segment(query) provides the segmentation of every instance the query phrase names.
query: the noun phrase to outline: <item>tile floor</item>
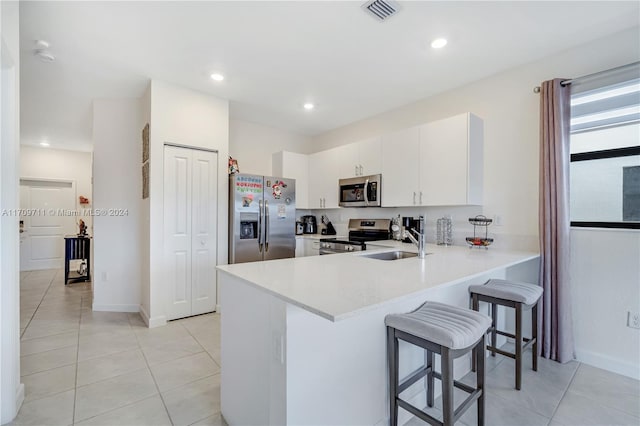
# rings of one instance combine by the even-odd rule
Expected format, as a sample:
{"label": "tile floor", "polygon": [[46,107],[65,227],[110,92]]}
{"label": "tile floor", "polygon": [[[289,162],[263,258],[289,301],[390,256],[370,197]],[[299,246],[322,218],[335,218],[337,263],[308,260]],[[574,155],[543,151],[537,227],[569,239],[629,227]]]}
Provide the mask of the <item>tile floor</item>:
{"label": "tile floor", "polygon": [[[172,322],[166,327],[147,329],[138,314],[91,312],[91,284],[81,283],[64,286],[62,271],[46,270],[21,273],[21,356],[22,380],[26,388],[25,402],[13,424],[18,425],[226,425],[220,414],[220,364],[219,315],[211,314]],[[540,358],[538,373],[524,367],[523,390],[515,392],[513,360],[499,356],[488,359],[487,386],[487,425],[539,425],[562,426],[605,425],[640,425],[640,382],[576,362],[563,365]],[[471,408],[459,421],[460,425],[476,425],[475,408]],[[436,416],[440,415],[437,402],[430,411]],[[462,380],[473,385],[474,376],[468,375]],[[410,426],[424,424],[417,419],[409,422]],[[530,367],[530,352],[526,352],[526,365]],[[455,391],[460,402],[465,393]]]}
{"label": "tile floor", "polygon": [[21,272],[21,374],[25,389],[25,401],[13,425],[224,425],[220,412],[220,367],[219,314],[210,314],[172,322],[164,327],[148,330],[138,314],[91,312],[92,293],[89,282],[64,286],[62,270]]}

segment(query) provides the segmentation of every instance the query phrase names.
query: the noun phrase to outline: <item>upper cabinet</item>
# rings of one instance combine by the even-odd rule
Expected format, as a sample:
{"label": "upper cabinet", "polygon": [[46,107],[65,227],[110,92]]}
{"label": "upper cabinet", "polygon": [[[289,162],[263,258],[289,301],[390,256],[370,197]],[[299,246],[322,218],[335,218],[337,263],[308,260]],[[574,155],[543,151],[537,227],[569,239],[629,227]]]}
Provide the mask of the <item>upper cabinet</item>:
{"label": "upper cabinet", "polygon": [[422,205],[434,206],[455,205],[481,205],[483,188],[483,121],[478,117],[469,113],[465,113],[445,119],[425,124],[420,127],[420,189],[422,196]]}
{"label": "upper cabinet", "polygon": [[382,205],[386,207],[415,206],[476,205],[482,204],[483,176],[483,124],[481,119],[470,113],[460,115],[395,132],[383,137],[382,188]]}
{"label": "upper cabinet", "polygon": [[459,115],[354,143],[307,155],[284,152],[273,154],[273,174],[296,179],[296,207],[305,209],[338,208],[338,181],[342,178],[382,174],[382,190],[381,199],[383,207],[482,205],[483,179],[483,121],[469,112]]}
{"label": "upper cabinet", "polygon": [[345,145],[333,149],[340,150],[335,153],[339,154],[341,166],[341,178],[345,178],[378,174],[382,172],[382,137],[375,137],[358,142]]}
{"label": "upper cabinet", "polygon": [[341,165],[335,148],[331,150],[323,151],[309,155],[309,175],[310,177],[308,189],[309,203],[308,208],[338,208],[338,181],[340,177]]}
{"label": "upper cabinet", "polygon": [[400,130],[382,137],[382,188],[381,199],[383,207],[394,207],[419,205],[420,177],[419,171],[420,167],[420,150],[419,127]]}
{"label": "upper cabinet", "polygon": [[296,180],[296,187],[295,191],[296,197],[296,208],[306,209],[310,208],[308,195],[309,179],[309,156],[304,154],[295,153],[286,151],[280,151],[272,155],[272,175],[278,177],[291,178]]}

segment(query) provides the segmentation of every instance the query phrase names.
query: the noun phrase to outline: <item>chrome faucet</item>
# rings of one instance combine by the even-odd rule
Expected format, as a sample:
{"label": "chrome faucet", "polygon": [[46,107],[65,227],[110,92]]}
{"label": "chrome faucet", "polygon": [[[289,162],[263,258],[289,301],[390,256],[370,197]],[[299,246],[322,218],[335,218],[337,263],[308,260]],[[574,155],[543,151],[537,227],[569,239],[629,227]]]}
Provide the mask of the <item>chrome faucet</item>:
{"label": "chrome faucet", "polygon": [[[418,257],[422,259],[425,255],[425,217],[421,215],[418,221],[418,230],[412,228],[405,232],[405,236],[409,238],[418,248]],[[411,233],[412,231],[416,236],[415,238]]]}

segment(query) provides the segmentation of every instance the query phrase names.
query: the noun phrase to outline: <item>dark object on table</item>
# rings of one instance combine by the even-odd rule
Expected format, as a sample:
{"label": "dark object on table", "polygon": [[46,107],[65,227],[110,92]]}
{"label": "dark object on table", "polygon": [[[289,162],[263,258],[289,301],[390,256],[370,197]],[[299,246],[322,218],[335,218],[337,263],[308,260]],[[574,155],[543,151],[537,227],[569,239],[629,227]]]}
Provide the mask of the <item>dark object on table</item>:
{"label": "dark object on table", "polygon": [[[75,282],[91,281],[90,270],[90,244],[91,238],[85,235],[80,236],[69,236],[65,237],[65,286],[70,281]],[[86,265],[84,268],[81,264],[81,270],[87,271],[84,275],[74,272],[70,272],[69,263],[72,260],[82,260]]]}
{"label": "dark object on table", "polygon": [[330,220],[329,220],[327,216],[323,215],[322,214],[321,219],[322,222],[325,226],[321,233],[324,235],[336,235],[336,231]]}
{"label": "dark object on table", "polygon": [[304,234],[316,234],[317,232],[317,221],[316,216],[312,215],[306,215],[302,216],[302,221],[304,225],[304,231],[303,229]]}

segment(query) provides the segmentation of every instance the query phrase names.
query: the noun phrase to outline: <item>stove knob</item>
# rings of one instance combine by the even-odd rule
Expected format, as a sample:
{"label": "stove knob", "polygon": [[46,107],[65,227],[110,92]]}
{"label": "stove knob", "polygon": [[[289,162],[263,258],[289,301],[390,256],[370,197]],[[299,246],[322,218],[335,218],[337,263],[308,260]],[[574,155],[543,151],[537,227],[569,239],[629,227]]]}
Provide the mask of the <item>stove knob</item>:
{"label": "stove knob", "polygon": [[346,251],[353,251],[354,249],[355,248],[351,245],[347,245],[349,246],[346,246]]}

